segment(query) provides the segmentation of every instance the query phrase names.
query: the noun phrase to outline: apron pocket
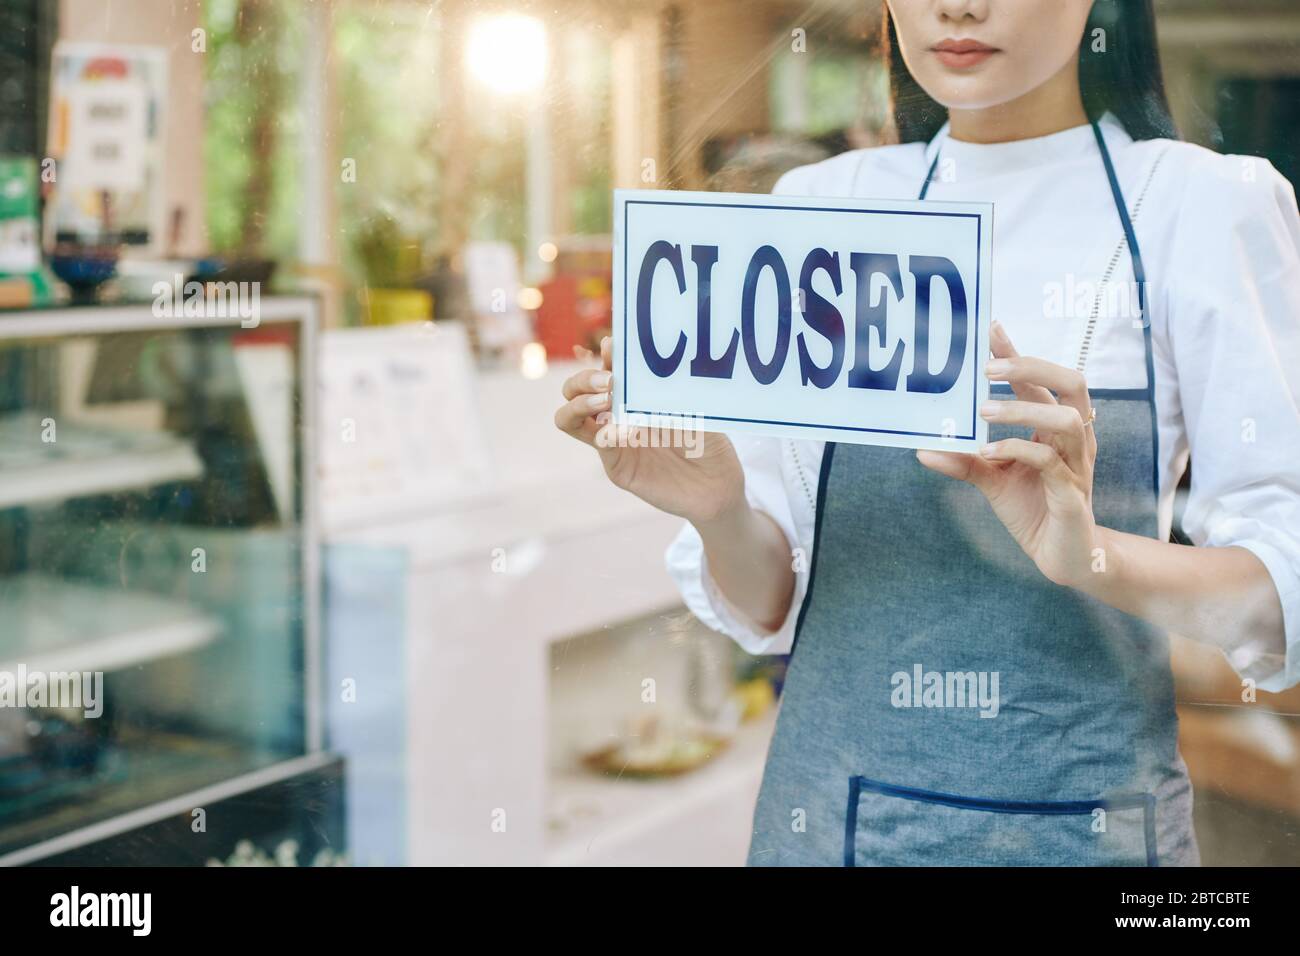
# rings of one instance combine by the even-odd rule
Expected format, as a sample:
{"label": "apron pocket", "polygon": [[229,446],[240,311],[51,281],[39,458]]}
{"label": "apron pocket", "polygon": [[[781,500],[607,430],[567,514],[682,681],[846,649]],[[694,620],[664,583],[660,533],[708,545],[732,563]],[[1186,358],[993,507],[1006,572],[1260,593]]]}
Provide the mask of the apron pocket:
{"label": "apron pocket", "polygon": [[1157,866],[1154,796],[1146,793],[1076,801],[1010,801],[962,796],[904,787],[856,776],[849,779],[849,795],[845,826],[844,865],[854,867],[860,858],[869,865],[942,866]]}

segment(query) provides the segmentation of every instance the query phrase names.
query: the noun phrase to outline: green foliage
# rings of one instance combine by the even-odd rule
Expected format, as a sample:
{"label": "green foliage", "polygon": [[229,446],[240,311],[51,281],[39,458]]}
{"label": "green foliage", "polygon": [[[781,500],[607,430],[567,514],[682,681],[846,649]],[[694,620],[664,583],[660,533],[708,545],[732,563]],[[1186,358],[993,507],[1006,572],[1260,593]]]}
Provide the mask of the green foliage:
{"label": "green foliage", "polygon": [[[204,9],[204,26],[207,31],[204,162],[207,223],[210,249],[215,252],[268,256],[284,262],[296,258],[298,234],[298,126],[295,97],[302,70],[303,6],[288,0],[208,0]],[[255,17],[256,26],[250,37],[246,23],[241,30],[241,17]],[[259,140],[258,129],[263,127],[269,135]]]}
{"label": "green foliage", "polygon": [[[340,181],[336,189],[343,269],[349,286],[408,287],[422,275],[423,252],[436,237],[439,191],[438,135],[439,131],[438,44],[439,17],[433,6],[348,0],[335,6],[332,52],[342,110],[338,127],[340,157],[356,161],[356,183]],[[355,301],[348,304],[355,320]]]}
{"label": "green foliage", "polygon": [[[473,162],[464,196],[443,198],[441,172],[448,134],[439,88],[441,18],[437,4],[333,0],[328,63],[333,75],[333,127],[338,137],[328,161],[345,163],[352,176],[331,168],[337,205],[338,249],[346,286],[407,287],[420,278],[441,225],[440,214],[455,215],[458,235],[512,242],[522,253],[526,231],[526,146],[533,105],[523,101],[487,103],[483,91],[470,89],[471,106],[463,139]],[[302,163],[325,160],[314,143],[302,141],[298,102],[303,77],[310,10],[301,0],[206,0],[203,21],[207,33],[204,153],[208,234],[212,251],[264,255],[291,264],[299,247]],[[580,90],[582,109],[572,112],[574,153],[564,157],[572,226],[578,232],[607,232],[610,227],[610,64],[608,43],[596,30],[567,30],[563,55],[571,89]],[[357,317],[354,296],[346,297],[351,319]]]}
{"label": "green foliage", "polygon": [[387,216],[376,216],[363,223],[356,231],[353,249],[365,283],[371,287],[391,289],[412,287],[421,277],[423,270],[423,244],[420,238],[405,234],[395,219]]}

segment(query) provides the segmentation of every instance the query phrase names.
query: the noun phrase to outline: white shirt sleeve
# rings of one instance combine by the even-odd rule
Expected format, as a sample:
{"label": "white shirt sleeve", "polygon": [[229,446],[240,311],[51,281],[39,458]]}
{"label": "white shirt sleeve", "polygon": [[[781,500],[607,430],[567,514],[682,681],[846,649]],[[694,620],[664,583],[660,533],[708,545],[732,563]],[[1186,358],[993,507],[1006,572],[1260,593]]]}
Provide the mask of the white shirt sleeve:
{"label": "white shirt sleeve", "polygon": [[751,507],[770,516],[786,536],[796,580],[791,605],[784,621],[776,631],[767,632],[730,604],[710,576],[699,533],[689,523],[684,526],[666,552],[666,564],[687,606],[703,624],[732,638],[745,650],[754,655],[787,653],[791,649],[795,628],[808,586],[814,533],[816,493],[823,443],[736,435],[731,436],[745,473],[746,497]]}
{"label": "white shirt sleeve", "polygon": [[1192,462],[1191,488],[1182,527],[1195,545],[1246,547],[1266,566],[1281,599],[1285,624],[1285,645],[1246,630],[1225,637],[1223,647],[1233,668],[1265,690],[1277,691],[1300,682],[1300,220],[1292,187],[1265,159],[1213,155],[1190,172],[1171,262],[1168,335],[1177,372],[1179,398]]}

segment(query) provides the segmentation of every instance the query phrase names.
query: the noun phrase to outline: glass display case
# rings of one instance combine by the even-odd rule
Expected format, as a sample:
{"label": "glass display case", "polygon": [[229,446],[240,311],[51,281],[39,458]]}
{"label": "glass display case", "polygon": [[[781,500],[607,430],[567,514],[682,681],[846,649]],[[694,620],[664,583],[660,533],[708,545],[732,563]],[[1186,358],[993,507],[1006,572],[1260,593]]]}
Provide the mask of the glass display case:
{"label": "glass display case", "polygon": [[179,798],[242,779],[320,752],[316,562],[309,446],[315,301],[308,298],[262,299],[256,318],[166,315],[154,305],[0,312],[0,864],[42,845],[66,851],[71,833],[111,831],[115,819],[147,824],[151,807],[175,815]]}

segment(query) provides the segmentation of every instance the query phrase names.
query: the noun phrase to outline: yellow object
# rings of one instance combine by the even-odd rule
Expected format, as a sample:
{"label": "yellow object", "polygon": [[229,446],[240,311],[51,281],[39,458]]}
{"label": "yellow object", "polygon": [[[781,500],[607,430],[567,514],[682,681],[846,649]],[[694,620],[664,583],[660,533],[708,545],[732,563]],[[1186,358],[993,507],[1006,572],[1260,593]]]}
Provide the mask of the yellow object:
{"label": "yellow object", "polygon": [[431,321],[433,317],[433,301],[429,292],[413,289],[371,289],[362,292],[363,324],[371,326],[382,326]]}
{"label": "yellow object", "polygon": [[773,705],[775,701],[775,693],[771,682],[764,678],[756,678],[740,684],[735,689],[734,693],[742,708],[742,719],[746,721],[755,719],[766,713]]}

